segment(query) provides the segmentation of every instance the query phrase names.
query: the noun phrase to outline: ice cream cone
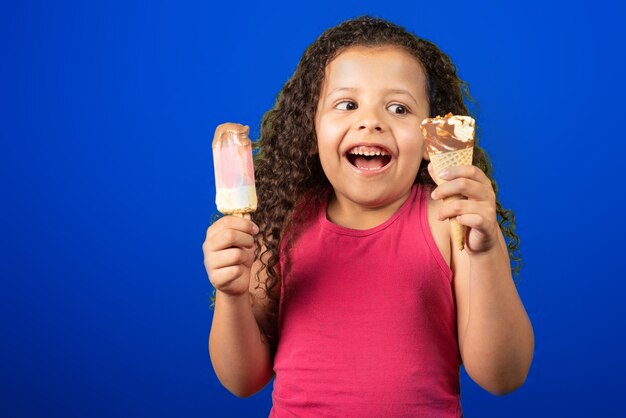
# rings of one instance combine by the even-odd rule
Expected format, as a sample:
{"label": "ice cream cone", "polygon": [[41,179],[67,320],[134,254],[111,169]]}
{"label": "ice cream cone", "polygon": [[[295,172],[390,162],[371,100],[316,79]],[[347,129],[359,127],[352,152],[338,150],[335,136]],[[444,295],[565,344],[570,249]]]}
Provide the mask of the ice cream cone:
{"label": "ice cream cone", "polygon": [[[464,165],[472,165],[473,152],[473,148],[468,148],[439,154],[428,154],[433,165],[434,171],[436,175],[434,179],[433,179],[438,186],[446,182],[440,178],[438,176],[444,169],[455,166]],[[465,227],[457,222],[456,218],[449,218],[452,238],[457,248],[462,251],[464,248]],[[447,204],[453,201],[463,199],[462,195],[455,195],[444,199],[444,204]]]}
{"label": "ice cream cone", "polygon": [[[475,121],[472,117],[453,115],[449,113],[442,117],[428,118],[423,121],[421,125],[427,151],[434,168],[435,176],[434,181],[438,186],[446,182],[438,177],[442,171],[450,167],[464,165],[472,165]],[[455,218],[450,218],[451,234],[453,241],[458,249],[462,251],[464,249],[465,227],[459,224]],[[444,199],[444,204],[448,204],[453,201],[463,199],[462,195],[456,195]]]}

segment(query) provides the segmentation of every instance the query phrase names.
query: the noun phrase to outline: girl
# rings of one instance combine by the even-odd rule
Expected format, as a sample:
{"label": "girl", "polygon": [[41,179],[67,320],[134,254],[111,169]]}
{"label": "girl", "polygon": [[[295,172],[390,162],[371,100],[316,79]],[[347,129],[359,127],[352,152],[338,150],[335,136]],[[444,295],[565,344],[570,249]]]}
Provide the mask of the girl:
{"label": "girl", "polygon": [[[524,382],[533,356],[533,331],[512,279],[509,257],[517,247],[513,215],[499,204],[487,157],[482,149],[475,145],[473,166],[456,167],[441,175],[447,182],[435,188],[419,124],[424,118],[449,113],[468,114],[462,95],[467,86],[457,77],[454,65],[436,46],[384,20],[361,16],[325,31],[305,52],[292,78],[284,86],[273,109],[264,115],[256,160],[257,187],[260,207],[252,219],[224,216],[208,228],[204,248],[206,270],[216,291],[214,316],[208,346],[214,370],[223,385],[237,396],[250,396],[261,389],[275,376],[271,416],[438,417],[461,417],[459,371],[462,363],[470,377],[489,392],[499,395],[511,392]],[[448,219],[454,217],[467,228],[465,251],[459,251],[451,243]],[[443,206],[442,199],[458,193],[468,199]],[[510,238],[508,252],[503,233]]]}

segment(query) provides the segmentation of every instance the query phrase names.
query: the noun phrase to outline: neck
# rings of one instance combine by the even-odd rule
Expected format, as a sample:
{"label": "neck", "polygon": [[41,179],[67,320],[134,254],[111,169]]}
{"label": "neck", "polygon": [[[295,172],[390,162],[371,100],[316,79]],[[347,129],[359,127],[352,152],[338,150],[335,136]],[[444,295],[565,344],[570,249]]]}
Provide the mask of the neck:
{"label": "neck", "polygon": [[409,192],[396,199],[388,204],[365,206],[333,193],[329,200],[326,215],[328,220],[337,225],[347,228],[359,230],[364,230],[373,228],[387,221],[404,204],[411,194],[411,189]]}

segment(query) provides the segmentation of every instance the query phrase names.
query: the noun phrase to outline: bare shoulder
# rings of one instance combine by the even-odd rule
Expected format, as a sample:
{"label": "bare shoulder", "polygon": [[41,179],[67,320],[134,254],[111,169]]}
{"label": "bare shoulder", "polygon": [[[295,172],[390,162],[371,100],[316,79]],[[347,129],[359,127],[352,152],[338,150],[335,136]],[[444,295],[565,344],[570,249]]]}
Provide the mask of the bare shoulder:
{"label": "bare shoulder", "polygon": [[459,273],[467,272],[469,269],[469,260],[465,251],[459,251],[453,243],[450,231],[449,219],[441,221],[437,219],[437,214],[444,204],[442,199],[433,200],[429,194],[428,199],[428,220],[432,235],[435,242],[444,259],[453,272],[455,279]]}
{"label": "bare shoulder", "polygon": [[437,219],[437,215],[443,204],[443,200],[433,200],[430,196],[430,191],[428,194],[428,221],[433,238],[439,250],[447,264],[451,267],[451,242],[449,225],[447,220],[441,221]]}
{"label": "bare shoulder", "polygon": [[428,196],[428,220],[434,240],[445,260],[451,269],[453,276],[452,281],[453,295],[457,312],[457,327],[460,349],[463,349],[466,325],[469,317],[469,260],[465,251],[460,251],[453,245],[451,237],[449,221],[447,220],[441,221],[437,219],[437,214],[444,204],[443,199],[433,200]]}

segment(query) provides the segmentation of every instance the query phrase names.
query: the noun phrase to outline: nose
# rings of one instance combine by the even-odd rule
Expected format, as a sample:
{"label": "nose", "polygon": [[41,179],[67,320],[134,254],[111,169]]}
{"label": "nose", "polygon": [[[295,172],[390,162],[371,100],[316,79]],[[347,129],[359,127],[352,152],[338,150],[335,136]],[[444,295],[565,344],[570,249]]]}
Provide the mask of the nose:
{"label": "nose", "polygon": [[381,117],[375,109],[360,109],[361,111],[357,120],[357,126],[359,131],[382,132],[385,130],[384,124]]}

